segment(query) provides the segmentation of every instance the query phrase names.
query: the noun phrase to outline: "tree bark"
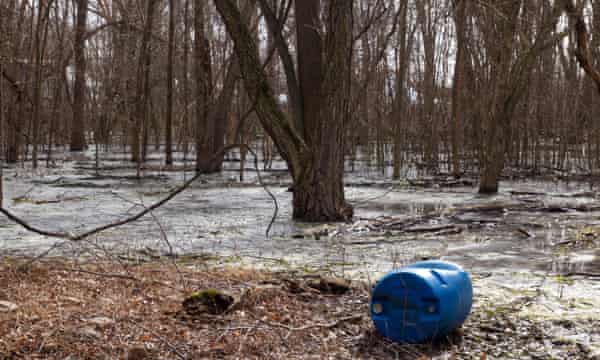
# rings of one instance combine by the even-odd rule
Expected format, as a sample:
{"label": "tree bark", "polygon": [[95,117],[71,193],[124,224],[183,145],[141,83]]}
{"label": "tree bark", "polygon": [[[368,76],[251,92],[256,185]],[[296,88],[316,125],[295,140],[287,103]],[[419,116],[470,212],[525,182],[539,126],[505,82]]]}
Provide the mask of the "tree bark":
{"label": "tree bark", "polygon": [[183,62],[182,69],[183,105],[182,126],[181,124],[182,131],[182,135],[181,137],[183,142],[184,162],[186,161],[189,149],[189,105],[190,101],[189,80],[189,72],[188,68],[189,60],[190,37],[189,32],[189,0],[184,0],[183,22],[184,22],[183,48],[182,61]]}
{"label": "tree bark", "polygon": [[519,14],[522,9],[523,1],[504,2],[495,9],[504,15],[500,17],[495,13],[491,14],[486,20],[491,18],[497,23],[487,29],[488,33],[483,35],[486,50],[493,61],[493,65],[490,71],[490,78],[486,80],[490,85],[489,101],[484,104],[485,110],[482,154],[480,168],[480,193],[496,193],[498,189],[498,182],[506,161],[506,154],[511,144],[511,129],[514,124],[514,118],[516,110],[530,84],[530,77],[537,58],[545,49],[554,47],[563,37],[559,34],[555,36],[550,36],[555,28],[560,14],[559,10],[552,12],[545,21],[540,21],[540,28],[532,44],[523,49],[519,41],[524,20],[520,19]]}
{"label": "tree bark", "polygon": [[[352,36],[353,2],[346,0],[329,0],[328,7],[325,42],[325,54],[318,59],[324,58],[323,70],[316,74],[300,76],[303,96],[310,89],[302,84],[303,79],[308,79],[310,84],[317,85],[324,100],[320,100],[319,109],[309,109],[306,99],[304,108],[306,131],[312,151],[312,161],[308,162],[304,176],[298,177],[295,184],[293,204],[294,218],[312,221],[344,220],[352,217],[352,208],[345,202],[343,181],[345,145],[344,141],[345,125],[349,116],[351,94]],[[314,67],[321,63],[310,56],[305,60]],[[314,111],[317,117],[308,121],[306,117]],[[312,83],[321,77],[320,84]],[[308,104],[317,105],[313,99]],[[305,64],[305,71],[313,71],[306,68]]]}
{"label": "tree bark", "polygon": [[490,81],[492,85],[491,90],[489,108],[489,116],[485,118],[485,141],[483,151],[483,162],[480,176],[479,193],[490,194],[498,192],[498,184],[505,160],[505,143],[506,139],[501,129],[507,126],[506,122],[510,121],[512,116],[511,108],[516,105],[508,102],[511,98],[513,91],[510,78],[513,53],[515,45],[515,37],[518,26],[518,19],[517,15],[520,5],[520,1],[505,5],[499,9],[505,17],[498,20],[497,29],[498,36],[487,38],[487,49],[491,52],[490,56],[495,62]]}
{"label": "tree bark", "polygon": [[168,43],[167,75],[166,103],[165,144],[165,151],[166,159],[165,161],[167,165],[173,165],[173,140],[172,136],[173,124],[173,81],[174,76],[173,65],[174,59],[175,15],[175,8],[176,0],[169,0],[169,20]]}
{"label": "tree bark", "polygon": [[[398,55],[395,88],[395,95],[393,103],[393,164],[393,179],[400,179],[402,151],[402,117],[404,117],[406,76],[408,67],[410,52],[410,47],[407,43],[409,32],[408,26],[409,22],[407,17],[408,13],[408,3],[402,3],[403,7],[399,17],[399,43],[397,51]],[[409,35],[412,39],[412,34]]]}
{"label": "tree bark", "polygon": [[424,56],[423,91],[422,95],[423,103],[423,125],[424,135],[426,139],[424,146],[424,160],[426,165],[430,170],[434,170],[438,168],[438,157],[439,155],[437,122],[435,114],[436,102],[435,104],[436,92],[436,69],[435,65],[436,49],[435,43],[437,35],[435,29],[434,6],[430,0],[417,1],[417,11],[423,42]]}
{"label": "tree bark", "polygon": [[41,123],[42,89],[42,70],[45,53],[49,22],[49,13],[53,1],[49,1],[45,7],[41,1],[38,3],[37,22],[35,31],[33,52],[35,65],[34,69],[33,92],[33,105],[32,120],[31,124],[32,128],[31,136],[32,140],[32,165],[35,170],[38,166],[38,153]]}
{"label": "tree bark", "polygon": [[281,31],[281,23],[285,19],[278,19],[274,11],[269,4],[267,0],[258,0],[260,4],[265,20],[269,30],[270,38],[272,40],[281,61],[286,78],[295,128],[300,134],[304,134],[304,119],[302,97],[294,63],[290,50],[285,40]]}
{"label": "tree bark", "polygon": [[454,70],[454,80],[452,86],[451,132],[451,141],[452,173],[455,178],[459,178],[461,175],[460,155],[462,146],[460,137],[461,133],[461,119],[465,117],[464,109],[462,108],[464,88],[464,75],[466,39],[465,33],[466,21],[466,12],[467,0],[455,0],[455,13],[454,17],[455,21],[456,37],[456,56]]}
{"label": "tree bark", "polygon": [[[22,121],[19,120],[25,118],[25,101],[26,95],[24,89],[7,79],[11,84],[16,93],[14,104],[9,102],[7,113],[7,128],[5,136],[6,150],[6,162],[10,164],[16,163],[19,159],[19,151],[21,143],[21,133]],[[27,2],[22,2],[18,10],[14,1],[12,9],[17,11],[12,22],[9,23],[9,28],[14,29],[14,33],[8,32],[13,42],[10,51],[13,60],[19,58],[20,50],[19,46],[22,33]],[[6,69],[3,69],[1,76],[6,77]]]}
{"label": "tree bark", "polygon": [[[223,87],[210,114],[210,120],[214,125],[214,129],[212,154],[217,154],[225,144],[225,137],[226,129],[234,98],[236,85],[239,75],[239,71],[238,60],[234,54],[230,60],[230,63],[224,80]],[[217,159],[212,161],[213,165],[212,171],[221,171],[224,157],[222,153]]]}
{"label": "tree bark", "polygon": [[152,35],[152,29],[154,20],[155,6],[157,0],[148,0],[147,2],[145,23],[141,41],[137,76],[136,87],[136,99],[133,125],[131,129],[132,140],[131,149],[132,160],[139,164],[143,161],[141,147],[141,138],[144,134],[146,126],[148,109],[148,104],[150,96],[150,86],[149,82],[151,61],[150,39]]}
{"label": "tree bark", "polygon": [[85,111],[86,89],[86,76],[85,37],[87,21],[88,0],[77,0],[77,11],[74,46],[75,74],[73,93],[73,116],[71,130],[70,151],[82,151],[85,146]]}
{"label": "tree bark", "polygon": [[216,6],[233,41],[247,93],[252,97],[258,117],[264,129],[273,140],[280,154],[286,162],[294,180],[293,215],[295,219],[307,221],[334,221],[347,219],[352,216],[352,208],[345,202],[342,183],[344,146],[342,136],[348,108],[349,72],[351,57],[351,32],[348,28],[352,18],[352,1],[333,0],[329,2],[330,9],[328,21],[329,29],[325,43],[329,46],[325,56],[329,64],[324,72],[326,80],[318,86],[329,96],[325,106],[318,115],[317,119],[328,119],[317,123],[317,128],[314,133],[319,135],[312,138],[317,146],[309,147],[301,135],[279,107],[259,58],[257,45],[233,0],[215,0]]}
{"label": "tree bark", "polygon": [[206,173],[214,172],[214,168],[211,165],[212,150],[211,141],[214,127],[210,120],[210,104],[212,100],[212,69],[210,50],[210,45],[205,33],[204,9],[205,3],[201,1],[194,2],[194,66],[196,81],[196,128],[195,132],[196,148],[196,171]]}
{"label": "tree bark", "polygon": [[596,84],[599,95],[600,93],[600,71],[594,67],[593,57],[589,45],[589,36],[586,23],[581,10],[576,7],[572,0],[563,0],[563,5],[567,14],[573,20],[573,28],[576,37],[577,47],[575,54],[581,67],[593,82]]}
{"label": "tree bark", "polygon": [[297,39],[297,56],[299,87],[301,96],[302,116],[302,127],[296,126],[303,130],[303,135],[307,145],[312,146],[318,139],[318,133],[315,133],[319,128],[322,103],[323,65],[323,40],[319,31],[321,24],[320,16],[321,4],[321,0],[304,0],[295,2],[296,29]]}

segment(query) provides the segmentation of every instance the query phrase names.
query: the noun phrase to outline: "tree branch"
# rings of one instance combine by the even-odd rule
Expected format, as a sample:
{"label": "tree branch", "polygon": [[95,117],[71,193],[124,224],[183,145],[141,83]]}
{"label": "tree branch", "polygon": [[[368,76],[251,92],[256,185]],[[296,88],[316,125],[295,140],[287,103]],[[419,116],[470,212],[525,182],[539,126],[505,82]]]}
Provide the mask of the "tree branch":
{"label": "tree branch", "polygon": [[582,14],[582,11],[577,8],[572,0],[563,0],[563,6],[567,15],[573,22],[573,29],[576,36],[577,46],[577,50],[575,51],[575,55],[580,65],[589,77],[593,80],[597,87],[598,92],[600,95],[600,71],[593,66],[592,55],[588,42],[589,36],[586,24]]}
{"label": "tree branch", "polygon": [[[74,234],[66,232],[55,232],[39,228],[30,224],[4,207],[0,207],[0,213],[4,214],[8,219],[18,224],[27,230],[48,237],[68,240],[74,242],[79,242],[90,236],[112,228],[118,227],[135,221],[150,213],[168,202],[187,189],[198,179],[204,174],[198,173],[162,199],[143,209],[137,213],[129,217],[96,227],[79,234]],[[210,161],[212,163],[216,161],[229,151],[236,148],[244,148],[249,152],[253,154],[255,158],[255,164],[257,171],[258,180],[274,203],[275,207],[274,215],[267,229],[267,236],[274,220],[277,215],[278,209],[276,198],[264,184],[258,167],[258,159],[255,153],[246,144],[234,144],[225,147],[213,155]]]}

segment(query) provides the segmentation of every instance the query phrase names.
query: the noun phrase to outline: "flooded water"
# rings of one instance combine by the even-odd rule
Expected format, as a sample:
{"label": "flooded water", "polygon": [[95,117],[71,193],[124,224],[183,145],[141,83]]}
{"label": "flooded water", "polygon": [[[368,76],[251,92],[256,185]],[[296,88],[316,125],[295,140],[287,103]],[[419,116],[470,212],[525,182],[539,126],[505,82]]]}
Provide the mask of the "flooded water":
{"label": "flooded water", "polygon": [[[597,309],[600,305],[600,285],[597,280],[572,275],[576,273],[600,273],[600,201],[589,184],[542,181],[503,181],[496,196],[480,196],[474,186],[414,186],[407,180],[395,181],[368,170],[346,174],[346,197],[355,207],[355,218],[352,224],[308,224],[291,221],[291,182],[280,161],[274,163],[275,170],[262,173],[264,182],[277,199],[279,210],[269,236],[264,235],[275,210],[272,200],[259,183],[251,163],[247,164],[244,181],[239,181],[239,162],[228,161],[222,174],[204,176],[187,190],[143,219],[101,233],[75,244],[34,234],[4,218],[0,218],[0,254],[38,254],[52,248],[55,255],[95,256],[106,253],[133,256],[149,249],[154,253],[209,254],[230,263],[278,269],[298,268],[304,271],[321,271],[373,282],[386,272],[421,259],[441,259],[459,263],[472,274],[476,307],[485,310],[506,307],[536,297],[518,314],[537,319],[598,319]],[[103,157],[99,174],[94,170],[94,154],[88,153],[73,159],[67,155],[53,168],[36,171],[17,167],[4,168],[4,206],[33,225],[43,229],[78,234],[88,229],[130,216],[162,198],[192,176],[191,172],[161,170],[158,155],[140,180],[135,178],[135,167],[118,154]],[[598,336],[575,331],[578,341],[591,345],[600,343]],[[574,336],[572,330],[560,326],[548,330],[556,337]]]}
{"label": "flooded water", "polygon": [[[320,225],[296,223],[291,220],[291,193],[287,191],[291,180],[281,171],[264,172],[264,180],[278,200],[279,212],[269,237],[264,235],[275,208],[269,196],[257,182],[255,171],[247,171],[245,182],[239,182],[237,171],[239,163],[229,161],[223,174],[205,176],[188,190],[140,221],[100,234],[92,240],[110,246],[165,249],[167,242],[179,253],[206,251],[226,255],[245,255],[281,259],[317,267],[334,262],[371,272],[396,266],[422,258],[444,258],[481,271],[507,269],[600,272],[600,259],[594,246],[596,238],[595,226],[600,226],[600,203],[587,184],[526,181],[502,182],[500,195],[480,196],[473,187],[421,188],[381,179],[379,174],[365,172],[347,175],[346,197],[354,205],[357,224],[340,224]],[[99,176],[95,174],[93,156],[66,162],[35,176],[28,169],[5,169],[5,206],[39,227],[75,233],[130,215],[160,199],[193,174],[178,172],[146,171],[142,180],[135,179],[134,169],[114,154],[109,160],[102,160],[102,166],[114,169]],[[56,242],[30,233],[4,219],[0,223],[0,247],[3,251],[38,252]],[[457,225],[459,232],[360,231],[360,221],[399,218],[424,218],[422,226]],[[558,251],[557,244],[575,240],[579,243],[575,250]],[[318,231],[325,236],[313,236]],[[121,164],[123,169],[113,170]]]}
{"label": "flooded water", "polygon": [[[131,252],[149,248],[162,253],[172,250],[178,253],[207,253],[261,266],[293,266],[308,270],[320,270],[373,281],[384,272],[421,259],[442,259],[457,262],[472,272],[477,279],[476,290],[500,300],[517,291],[526,291],[539,285],[540,277],[575,272],[600,273],[600,202],[587,184],[532,181],[506,181],[501,183],[501,193],[494,196],[480,196],[474,187],[415,187],[404,181],[394,182],[367,171],[347,175],[346,197],[355,207],[355,222],[351,224],[305,224],[292,221],[290,181],[284,171],[271,171],[263,173],[264,181],[278,200],[279,210],[269,237],[264,235],[274,211],[273,201],[258,183],[255,171],[248,170],[242,183],[238,178],[239,162],[227,162],[224,173],[204,177],[189,189],[139,221],[101,233],[85,241],[83,245],[65,243],[56,253],[81,254],[103,251]],[[59,161],[56,168],[44,169],[34,175],[30,169],[10,168],[4,170],[4,203],[6,207],[32,224],[45,229],[75,233],[131,215],[165,196],[193,173],[158,171],[145,171],[143,180],[134,179],[135,169],[116,154],[100,163],[111,170],[95,173],[93,156],[89,154],[76,160]],[[6,254],[38,254],[61,242],[31,233],[3,218],[0,222],[0,252]],[[598,306],[599,285],[579,279],[576,284],[565,285],[555,281],[544,285],[552,296],[587,299]],[[373,224],[417,220],[418,224],[402,229],[373,228]],[[585,308],[581,314],[593,313],[593,309]],[[282,168],[282,163],[275,163],[275,168]]]}

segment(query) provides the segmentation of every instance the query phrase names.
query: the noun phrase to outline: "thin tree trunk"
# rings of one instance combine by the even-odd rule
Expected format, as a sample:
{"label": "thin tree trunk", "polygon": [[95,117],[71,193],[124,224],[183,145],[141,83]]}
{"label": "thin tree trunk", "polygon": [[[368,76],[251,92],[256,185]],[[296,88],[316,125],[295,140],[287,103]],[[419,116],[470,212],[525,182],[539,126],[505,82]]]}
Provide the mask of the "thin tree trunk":
{"label": "thin tree trunk", "polygon": [[174,71],[173,73],[175,30],[175,12],[176,0],[169,0],[169,23],[168,46],[167,73],[166,115],[165,134],[165,140],[166,162],[167,165],[173,165],[173,141],[172,137],[173,121],[173,83]]}
{"label": "thin tree trunk", "polygon": [[85,146],[85,111],[86,89],[86,77],[85,36],[87,20],[88,0],[77,0],[77,13],[74,45],[75,77],[73,95],[73,117],[71,129],[70,151],[82,151]]}
{"label": "thin tree trunk", "polygon": [[454,3],[456,8],[455,21],[457,49],[454,70],[454,79],[452,89],[451,132],[451,153],[452,173],[455,178],[461,177],[460,154],[460,150],[462,146],[460,137],[461,133],[461,120],[465,115],[462,105],[464,86],[463,82],[465,62],[465,49],[466,3],[469,0],[458,0]]}
{"label": "thin tree trunk", "polygon": [[35,55],[34,79],[33,88],[34,95],[33,100],[32,129],[31,133],[32,143],[32,165],[35,170],[38,166],[38,153],[41,122],[40,115],[41,115],[42,87],[42,68],[44,59],[49,23],[48,19],[51,6],[53,1],[49,1],[44,8],[42,0],[38,5],[38,17],[35,32],[34,47],[33,52]]}
{"label": "thin tree trunk", "polygon": [[[408,25],[408,3],[403,3],[403,8],[399,18],[400,24],[399,28],[398,63],[396,74],[395,93],[393,104],[393,140],[394,144],[393,151],[393,179],[399,179],[400,175],[402,154],[402,119],[404,115],[405,97],[405,82],[409,60],[410,52],[410,48],[407,44],[407,36],[409,32]],[[412,34],[409,35],[412,39]]]}
{"label": "thin tree trunk", "polygon": [[190,42],[189,31],[189,0],[184,0],[184,19],[183,54],[182,63],[183,61],[182,70],[183,74],[182,78],[183,86],[183,109],[182,124],[181,126],[183,130],[182,132],[184,164],[184,168],[185,168],[187,157],[189,150],[189,139],[188,135],[189,131],[189,89],[188,72],[189,46]]}
{"label": "thin tree trunk", "polygon": [[212,132],[211,122],[209,118],[210,104],[212,97],[212,83],[210,46],[205,33],[204,9],[205,3],[200,1],[194,3],[194,66],[196,81],[196,128],[195,132],[196,148],[196,172],[212,172],[210,165],[212,156],[210,143]]}
{"label": "thin tree trunk", "polygon": [[143,160],[141,150],[141,138],[144,134],[146,127],[150,89],[149,80],[151,61],[150,40],[152,33],[152,28],[153,24],[156,0],[147,0],[146,16],[139,57],[138,69],[136,87],[136,102],[133,125],[131,129],[132,139],[132,160],[138,163],[138,174],[140,165]]}
{"label": "thin tree trunk", "polygon": [[[210,121],[214,124],[214,133],[212,154],[216,154],[225,144],[225,139],[226,127],[230,114],[230,109],[232,108],[236,85],[239,74],[239,70],[238,61],[235,55],[232,55],[225,78],[221,92],[216,101],[216,105],[212,108]],[[219,159],[213,160],[214,166],[211,170],[214,171],[221,171],[222,169],[223,159],[224,155],[221,155]]]}
{"label": "thin tree trunk", "polygon": [[297,57],[299,86],[301,97],[303,114],[302,127],[297,127],[303,129],[303,135],[306,143],[310,146],[319,141],[317,131],[319,127],[322,103],[323,63],[323,40],[318,30],[321,26],[320,16],[321,0],[304,0],[295,2],[295,7],[297,42]]}

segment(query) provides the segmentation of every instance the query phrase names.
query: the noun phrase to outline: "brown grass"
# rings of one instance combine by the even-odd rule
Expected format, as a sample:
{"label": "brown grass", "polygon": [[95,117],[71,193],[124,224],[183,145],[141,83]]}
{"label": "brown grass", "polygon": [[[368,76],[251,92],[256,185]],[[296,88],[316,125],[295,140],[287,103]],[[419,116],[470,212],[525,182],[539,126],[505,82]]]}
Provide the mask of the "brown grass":
{"label": "brown grass", "polygon": [[[17,304],[17,311],[0,312],[0,359],[237,359],[424,359],[437,358],[460,359],[513,358],[529,357],[532,344],[553,352],[563,358],[588,358],[590,350],[571,342],[556,342],[545,335],[544,329],[557,324],[520,319],[514,311],[475,308],[463,329],[440,343],[416,346],[393,344],[376,333],[368,316],[369,289],[363,284],[357,284],[345,295],[326,295],[302,286],[307,275],[287,272],[273,273],[248,269],[209,266],[200,262],[175,265],[171,263],[154,262],[142,264],[101,261],[85,264],[63,259],[44,259],[22,270],[25,260],[0,258],[0,300]],[[182,308],[182,301],[195,290],[213,288],[227,291],[237,299],[232,310],[223,315],[189,315]],[[598,330],[597,321],[572,323],[567,321],[565,326],[589,333]]]}
{"label": "brown grass", "polygon": [[[0,264],[0,300],[9,301],[18,305],[18,310],[8,313],[0,313],[0,359],[91,359],[262,358],[328,358],[387,357],[388,352],[372,346],[370,351],[364,345],[375,341],[391,346],[374,334],[367,316],[368,292],[357,288],[342,296],[325,295],[314,292],[292,293],[278,274],[231,268],[210,269],[203,266],[180,266],[177,270],[172,264],[158,263],[138,265],[106,263],[78,264],[63,260],[46,260],[34,264],[25,271],[18,268],[24,263],[13,259]],[[222,316],[189,316],[181,309],[181,301],[193,290],[203,288],[224,289],[241,299],[235,310]],[[98,324],[93,318],[101,318],[105,323]]]}

